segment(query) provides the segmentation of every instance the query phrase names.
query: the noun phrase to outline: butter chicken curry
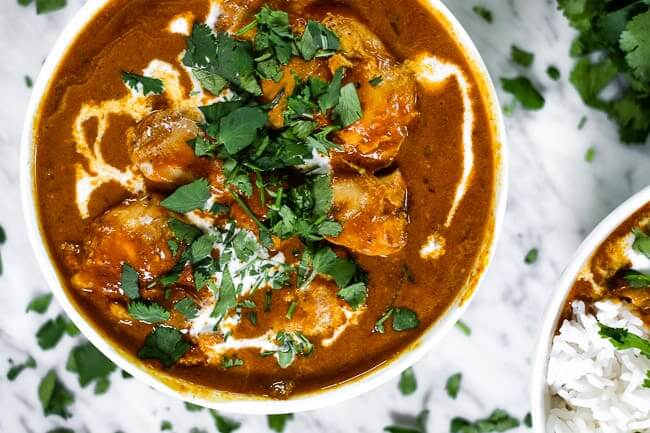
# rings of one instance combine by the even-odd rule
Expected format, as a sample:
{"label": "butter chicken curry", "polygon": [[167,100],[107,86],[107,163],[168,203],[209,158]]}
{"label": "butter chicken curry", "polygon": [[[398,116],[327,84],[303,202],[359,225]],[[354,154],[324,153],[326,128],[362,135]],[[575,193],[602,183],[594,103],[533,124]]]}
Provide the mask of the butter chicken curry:
{"label": "butter chicken curry", "polygon": [[412,343],[467,290],[472,290],[492,239],[496,183],[497,151],[485,84],[439,13],[417,0],[268,0],[112,0],[93,18],[71,46],[48,87],[35,125],[37,198],[42,229],[62,279],[79,309],[114,344],[174,377],[217,390],[282,398],[331,386],[377,368]]}

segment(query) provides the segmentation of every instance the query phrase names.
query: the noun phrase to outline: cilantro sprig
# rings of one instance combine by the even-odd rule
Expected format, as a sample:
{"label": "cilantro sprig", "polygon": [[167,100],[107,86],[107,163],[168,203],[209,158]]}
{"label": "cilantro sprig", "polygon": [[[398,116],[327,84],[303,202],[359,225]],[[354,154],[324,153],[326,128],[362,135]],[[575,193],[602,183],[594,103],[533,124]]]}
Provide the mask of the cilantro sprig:
{"label": "cilantro sprig", "polygon": [[[650,4],[646,1],[624,2],[587,2],[576,0],[559,0],[559,6],[569,21],[580,33],[571,48],[571,55],[577,58],[569,79],[588,106],[607,113],[610,119],[617,124],[621,141],[628,143],[641,143],[646,141],[650,132],[650,21]],[[613,84],[619,90],[614,98],[606,98],[601,94],[603,89]]]}

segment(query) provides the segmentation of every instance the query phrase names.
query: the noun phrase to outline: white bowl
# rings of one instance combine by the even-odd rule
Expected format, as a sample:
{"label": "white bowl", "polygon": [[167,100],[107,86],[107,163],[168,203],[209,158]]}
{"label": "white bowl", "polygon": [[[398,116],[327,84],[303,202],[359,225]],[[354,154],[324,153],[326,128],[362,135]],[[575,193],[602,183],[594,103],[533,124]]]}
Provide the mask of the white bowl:
{"label": "white bowl", "polygon": [[[367,373],[337,386],[309,394],[302,394],[287,400],[274,400],[221,392],[190,384],[174,378],[148,366],[105,339],[73,302],[64,289],[47,250],[37,217],[36,198],[33,175],[34,167],[34,153],[32,137],[34,121],[40,102],[59,63],[78,34],[95,15],[109,0],[89,0],[63,31],[43,66],[33,90],[25,121],[21,145],[21,194],[25,218],[31,243],[41,269],[50,288],[65,311],[78,328],[96,347],[121,368],[148,385],[173,397],[204,406],[231,412],[251,414],[267,414],[292,413],[324,407],[355,397],[388,381],[423,357],[449,331],[462,315],[484,275],[487,266],[479,266],[472,276],[475,283],[460,293],[454,303],[442,317],[421,335],[419,339],[398,355]],[[467,33],[451,13],[439,0],[421,0],[448,22],[449,28],[463,48],[470,63],[474,65],[475,73],[483,79],[487,95],[495,138],[498,147],[495,151],[496,168],[496,193],[493,212],[493,238],[484,245],[480,255],[482,264],[487,264],[491,260],[504,218],[507,192],[507,157],[506,140],[502,112],[499,106],[495,90],[482,59]]]}
{"label": "white bowl", "polygon": [[531,388],[531,414],[535,433],[546,433],[546,423],[550,402],[550,396],[546,382],[546,376],[549,357],[552,342],[559,324],[560,317],[567,300],[570,291],[578,275],[591,258],[598,248],[616,229],[636,212],[650,201],[650,187],[646,187],[623,203],[607,216],[590,234],[583,242],[578,249],[563,273],[545,312],[534,359]]}

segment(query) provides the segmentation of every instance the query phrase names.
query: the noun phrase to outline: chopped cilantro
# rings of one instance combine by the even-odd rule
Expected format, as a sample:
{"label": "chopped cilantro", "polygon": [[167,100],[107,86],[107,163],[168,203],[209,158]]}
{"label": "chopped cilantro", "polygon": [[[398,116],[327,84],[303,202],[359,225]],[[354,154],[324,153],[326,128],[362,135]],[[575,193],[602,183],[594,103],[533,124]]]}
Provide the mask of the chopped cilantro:
{"label": "chopped cilantro", "polygon": [[491,10],[483,6],[477,5],[475,5],[472,9],[474,13],[481,17],[482,18],[488,23],[492,23],[493,21],[493,15]]}
{"label": "chopped cilantro", "polygon": [[174,305],[174,309],[181,313],[186,319],[190,320],[196,318],[198,315],[199,310],[199,306],[190,298],[183,298]]}
{"label": "chopped cilantro", "polygon": [[578,130],[582,130],[586,124],[588,119],[587,118],[586,116],[582,116],[578,124]]}
{"label": "chopped cilantro", "polygon": [[554,81],[558,81],[560,79],[561,75],[560,70],[555,66],[551,65],[547,67],[546,71],[547,75],[550,79]]}
{"label": "chopped cilantro", "polygon": [[36,0],[36,4],[37,14],[42,15],[40,14],[45,14],[57,11],[65,7],[67,3],[66,0]]}
{"label": "chopped cilantro", "polygon": [[627,270],[624,275],[624,279],[629,283],[632,288],[643,288],[650,287],[650,275],[646,274],[637,271],[631,270]]}
{"label": "chopped cilantro", "polygon": [[277,334],[276,339],[281,346],[281,348],[276,352],[279,366],[283,368],[290,366],[298,355],[307,356],[312,353],[314,346],[303,334],[297,331],[293,332],[282,331]]}
{"label": "chopped cilantro", "polygon": [[419,326],[420,322],[415,312],[407,308],[403,307],[399,307],[394,309],[392,316],[393,316],[392,327],[393,330],[398,332],[417,328]]}
{"label": "chopped cilantro", "polygon": [[401,373],[400,379],[398,385],[399,391],[400,389],[401,394],[407,396],[412,394],[416,391],[417,387],[417,381],[413,369],[409,367]]}
{"label": "chopped cilantro", "polygon": [[74,397],[70,392],[59,380],[54,370],[50,370],[43,378],[40,383],[38,389],[38,396],[42,406],[45,415],[58,415],[67,420],[71,415],[67,408],[74,402]]}
{"label": "chopped cilantro", "polygon": [[532,428],[532,417],[530,412],[528,413],[527,413],[523,419],[523,423],[526,427],[531,428]]}
{"label": "chopped cilantro", "polygon": [[457,329],[459,329],[464,335],[469,336],[473,333],[471,329],[464,321],[460,320],[458,321],[457,321],[455,325]]}
{"label": "chopped cilantro", "polygon": [[49,293],[45,293],[47,294],[40,295],[32,299],[26,308],[26,312],[33,311],[39,314],[46,312],[51,302],[53,294]]}
{"label": "chopped cilantro", "polygon": [[213,419],[218,432],[221,433],[231,433],[239,429],[241,425],[241,423],[235,420],[221,416],[216,410],[210,409],[209,412]]}
{"label": "chopped cilantro", "polygon": [[115,364],[107,358],[97,349],[91,343],[85,343],[72,349],[67,360],[66,369],[71,372],[78,374],[79,383],[83,388],[95,380],[95,393],[100,394],[106,391],[110,383],[109,377],[112,372],[116,370]]}
{"label": "chopped cilantro", "polygon": [[32,88],[33,86],[33,81],[31,77],[27,75],[25,75],[24,78],[25,84],[28,88]]}
{"label": "chopped cilantro", "polygon": [[521,76],[510,79],[508,78],[501,78],[502,88],[507,92],[512,94],[519,103],[521,103],[524,108],[528,110],[538,110],[544,107],[545,101],[543,97],[528,78]]}
{"label": "chopped cilantro", "polygon": [[160,95],[163,91],[163,82],[159,79],[142,76],[128,72],[122,72],[122,81],[129,87],[137,92],[140,92],[144,95],[153,94]]}
{"label": "chopped cilantro", "polygon": [[384,322],[389,319],[392,315],[394,311],[394,308],[390,308],[384,312],[381,317],[377,320],[373,329],[374,332],[377,332],[383,334],[385,331]]}
{"label": "chopped cilantro", "polygon": [[422,410],[415,418],[412,426],[395,425],[391,425],[384,428],[384,431],[391,433],[426,433],[426,425],[429,412],[428,410]]}
{"label": "chopped cilantro", "polygon": [[333,111],[335,117],[343,127],[349,126],[361,118],[362,114],[362,110],[356,89],[353,83],[349,83],[341,88],[338,103]]}
{"label": "chopped cilantro", "polygon": [[585,161],[588,162],[592,162],[594,159],[596,154],[596,150],[595,147],[591,146],[593,147],[589,147],[585,153]]}
{"label": "chopped cilantro", "polygon": [[527,253],[524,258],[524,262],[527,264],[532,264],[538,261],[539,251],[537,248],[531,248]]}
{"label": "chopped cilantro", "polygon": [[187,244],[191,244],[195,239],[201,235],[201,231],[194,226],[185,223],[175,218],[170,218],[168,222],[168,226],[178,241],[183,242]]}
{"label": "chopped cilantro", "polygon": [[638,228],[634,228],[632,231],[635,237],[632,245],[632,249],[642,254],[647,258],[650,258],[650,237],[645,232]]}
{"label": "chopped cilantro", "polygon": [[445,388],[448,396],[453,399],[457,398],[460,388],[462,380],[462,373],[457,373],[452,375],[447,379]]}
{"label": "chopped cilantro", "polygon": [[243,360],[236,357],[232,357],[224,356],[221,363],[222,368],[227,369],[233,368],[234,367],[241,366],[245,365]]}
{"label": "chopped cilantro", "polygon": [[219,319],[220,320],[226,315],[228,311],[237,305],[237,290],[234,284],[228,267],[226,267],[223,273],[221,284],[219,288],[219,295],[218,300],[211,314],[211,316]]}
{"label": "chopped cilantro", "polygon": [[188,410],[190,412],[196,412],[203,411],[204,409],[204,407],[187,402],[184,402],[184,405],[187,411]]}
{"label": "chopped cilantro", "polygon": [[338,37],[324,25],[315,21],[309,20],[302,36],[296,43],[297,48],[304,60],[311,60],[315,57],[323,57],[332,55],[340,47],[340,43]]}
{"label": "chopped cilantro", "polygon": [[337,292],[337,296],[345,300],[349,304],[352,309],[356,311],[361,305],[365,304],[367,296],[367,287],[365,283],[359,282],[348,286],[341,289]]}
{"label": "chopped cilantro", "polygon": [[513,417],[503,410],[496,408],[488,418],[482,419],[472,422],[466,419],[458,417],[452,419],[450,427],[450,433],[478,433],[501,432],[516,428],[520,426],[519,420]]}
{"label": "chopped cilantro", "polygon": [[160,430],[163,431],[172,430],[173,428],[173,426],[171,422],[167,420],[163,420],[161,423]]}
{"label": "chopped cilantro", "polygon": [[291,320],[293,316],[294,315],[298,305],[298,302],[296,301],[292,301],[289,306],[285,315],[286,319]]}
{"label": "chopped cilantro", "polygon": [[68,327],[68,321],[63,315],[58,315],[55,319],[51,319],[44,323],[38,330],[36,334],[38,345],[44,350],[50,349],[57,345]]}
{"label": "chopped cilantro", "polygon": [[513,62],[524,67],[529,67],[533,64],[534,60],[534,54],[530,52],[526,51],[515,45],[511,45],[511,58]]}
{"label": "chopped cilantro", "polygon": [[210,256],[213,249],[214,248],[215,238],[213,234],[208,233],[201,236],[192,243],[191,247],[191,251],[192,263],[196,264],[200,262],[204,259]]}
{"label": "chopped cilantro", "polygon": [[30,355],[25,362],[11,366],[6,375],[9,381],[14,381],[20,374],[24,370],[28,368],[32,369],[36,367],[36,363],[35,359]]}
{"label": "chopped cilantro", "polygon": [[166,327],[158,327],[147,336],[144,346],[138,352],[138,356],[143,359],[158,359],[165,367],[169,368],[188,351],[190,347],[189,343],[184,340],[181,332],[174,328]]}
{"label": "chopped cilantro", "polygon": [[272,415],[267,415],[267,423],[269,428],[277,433],[283,433],[285,429],[288,422],[294,418],[294,414],[276,414]]}
{"label": "chopped cilantro", "polygon": [[138,320],[153,324],[157,324],[169,320],[171,314],[162,306],[155,302],[150,302],[134,301],[128,304],[128,312],[131,317]]}
{"label": "chopped cilantro", "polygon": [[161,201],[162,206],[172,211],[180,213],[185,213],[190,212],[196,209],[203,209],[207,200],[210,196],[210,186],[207,180],[203,178],[200,178],[189,184],[181,186],[177,189],[168,197]]}
{"label": "chopped cilantro", "polygon": [[139,296],[139,279],[137,271],[127,263],[123,263],[122,267],[121,278],[121,288],[125,295],[130,299],[137,299]]}
{"label": "chopped cilantro", "polygon": [[600,329],[599,334],[602,338],[608,339],[613,346],[618,350],[639,349],[642,355],[650,359],[650,341],[647,340],[630,332],[626,329],[622,328],[614,328],[606,326],[599,322]]}
{"label": "chopped cilantro", "polygon": [[383,81],[383,77],[381,76],[375,76],[375,77],[371,79],[368,81],[369,83],[372,87],[376,87],[380,85]]}
{"label": "chopped cilantro", "polygon": [[223,143],[227,151],[231,154],[235,154],[252,144],[257,134],[257,130],[263,127],[267,120],[267,114],[259,108],[255,107],[240,107],[224,117],[220,121],[219,135],[218,136],[220,142]]}

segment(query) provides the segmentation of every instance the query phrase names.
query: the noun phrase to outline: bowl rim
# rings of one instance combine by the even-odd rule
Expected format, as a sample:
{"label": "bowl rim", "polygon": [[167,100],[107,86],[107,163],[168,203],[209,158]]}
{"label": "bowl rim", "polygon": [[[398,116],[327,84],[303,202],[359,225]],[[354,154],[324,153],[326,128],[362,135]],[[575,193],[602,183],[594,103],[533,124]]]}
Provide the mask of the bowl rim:
{"label": "bowl rim", "polygon": [[534,361],[530,383],[531,414],[535,433],[546,433],[546,420],[548,412],[549,396],[547,392],[546,375],[551,346],[560,317],[570,291],[578,275],[599,247],[617,228],[642,207],[650,201],[650,186],[647,186],[633,195],[617,207],[600,222],[582,242],[572,257],[557,283],[545,310],[534,354]]}
{"label": "bowl rim", "polygon": [[232,413],[249,414],[271,414],[294,413],[326,407],[354,398],[387,382],[415,363],[431,350],[450,330],[464,313],[482,282],[493,258],[503,226],[508,192],[508,163],[507,140],[504,119],[494,84],[475,45],[461,24],[442,2],[434,0],[418,0],[447,20],[448,30],[463,51],[475,78],[482,86],[482,92],[490,118],[495,146],[495,189],[493,198],[491,239],[481,247],[482,266],[476,272],[471,285],[461,292],[438,320],[432,324],[410,345],[382,364],[359,376],[316,392],[302,394],[287,400],[272,400],[252,396],[224,397],[224,393],[213,392],[207,397],[205,392],[197,393],[171,386],[169,378],[133,358],[105,339],[99,331],[78,311],[65,290],[51,258],[41,230],[36,203],[37,197],[33,176],[34,148],[32,139],[34,127],[41,101],[49,86],[49,81],[79,33],[110,0],[89,0],[73,17],[66,26],[48,55],[34,84],[27,110],[21,138],[20,161],[20,185],[23,214],[31,246],[47,284],[66,313],[86,338],[119,367],[147,385],[171,397],[191,403]]}

